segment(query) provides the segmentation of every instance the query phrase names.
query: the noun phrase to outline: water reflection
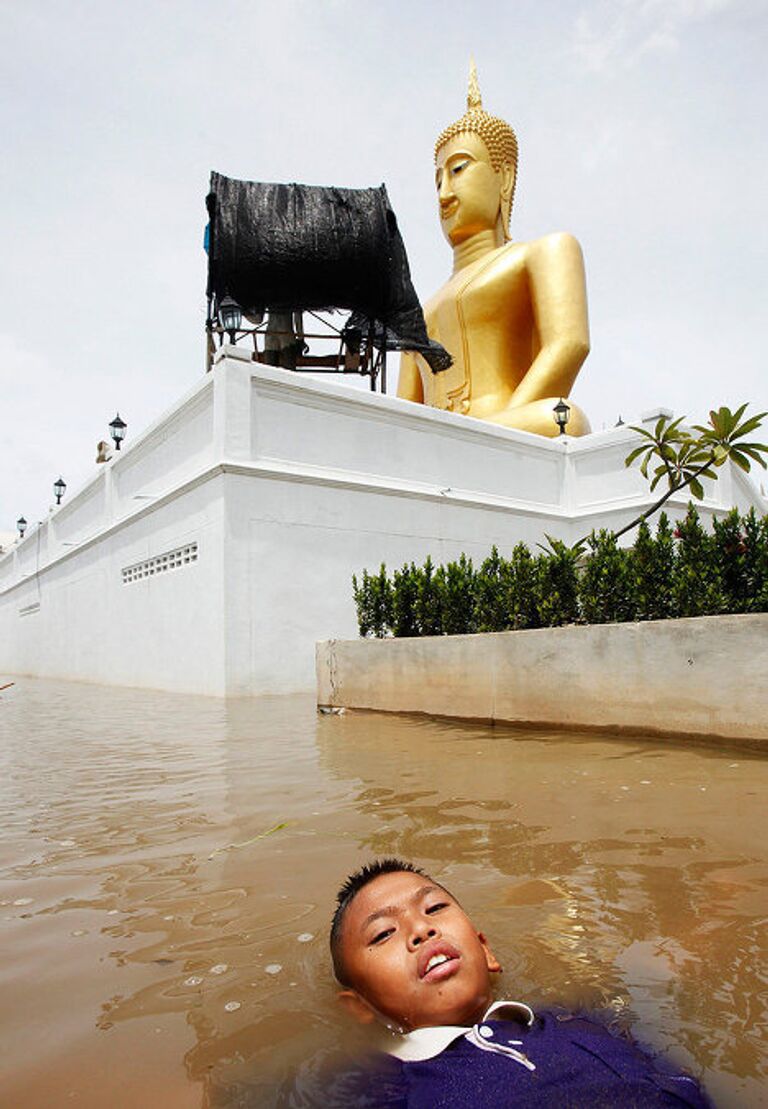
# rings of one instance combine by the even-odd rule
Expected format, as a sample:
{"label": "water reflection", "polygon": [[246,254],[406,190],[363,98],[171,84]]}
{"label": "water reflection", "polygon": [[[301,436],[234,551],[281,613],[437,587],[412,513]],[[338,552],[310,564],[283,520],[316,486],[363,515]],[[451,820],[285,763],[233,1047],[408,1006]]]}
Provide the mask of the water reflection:
{"label": "water reflection", "polygon": [[311,697],[229,701],[21,680],[0,706],[0,943],[16,954],[0,968],[6,1047],[14,1065],[8,1095],[15,1106],[54,1104],[72,1094],[79,1105],[270,1106],[279,1082],[312,1054],[355,1039],[334,1007],[325,940],[333,893],[342,876],[369,855],[399,853],[418,862],[455,890],[504,958],[504,991],[534,1002],[613,1009],[638,1035],[695,1070],[723,1104],[757,1105],[766,1068],[766,996],[759,991],[768,863],[761,830],[766,763],[752,756],[578,737],[519,733],[362,714],[316,717]]}

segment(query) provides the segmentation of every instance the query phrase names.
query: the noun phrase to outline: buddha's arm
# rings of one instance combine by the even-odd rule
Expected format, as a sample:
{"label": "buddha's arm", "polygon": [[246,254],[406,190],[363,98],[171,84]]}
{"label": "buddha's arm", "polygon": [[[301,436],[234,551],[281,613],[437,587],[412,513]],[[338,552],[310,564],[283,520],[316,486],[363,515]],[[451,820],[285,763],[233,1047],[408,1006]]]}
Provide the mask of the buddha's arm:
{"label": "buddha's arm", "polygon": [[513,395],[509,406],[516,407],[547,397],[567,397],[583,362],[589,352],[589,336],[584,267],[581,249],[576,239],[566,232],[547,236],[531,244],[527,264],[532,309],[540,342],[540,350]]}
{"label": "buddha's arm", "polygon": [[397,394],[400,398],[409,400],[424,404],[423,385],[415,355],[410,352],[404,352],[401,356]]}

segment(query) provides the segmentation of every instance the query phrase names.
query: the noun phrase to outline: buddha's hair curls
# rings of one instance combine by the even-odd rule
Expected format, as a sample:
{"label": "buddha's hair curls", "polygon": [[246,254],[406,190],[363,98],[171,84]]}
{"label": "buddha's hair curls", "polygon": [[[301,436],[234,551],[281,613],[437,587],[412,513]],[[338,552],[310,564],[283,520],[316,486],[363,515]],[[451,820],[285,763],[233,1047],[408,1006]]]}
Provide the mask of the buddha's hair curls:
{"label": "buddha's hair curls", "polygon": [[518,144],[514,130],[505,121],[486,112],[481,108],[471,108],[458,120],[448,125],[440,134],[435,145],[435,161],[440,150],[446,143],[459,134],[468,132],[477,135],[487,148],[492,167],[498,173],[505,164],[512,165],[516,173],[518,161]]}

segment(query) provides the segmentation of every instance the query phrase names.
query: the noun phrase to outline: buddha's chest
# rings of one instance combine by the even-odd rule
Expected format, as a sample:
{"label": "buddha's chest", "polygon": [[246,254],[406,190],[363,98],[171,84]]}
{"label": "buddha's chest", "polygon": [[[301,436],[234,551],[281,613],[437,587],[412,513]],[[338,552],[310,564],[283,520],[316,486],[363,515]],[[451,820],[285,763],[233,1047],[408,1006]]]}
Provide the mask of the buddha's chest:
{"label": "buddha's chest", "polygon": [[478,375],[505,374],[505,363],[517,345],[529,350],[533,320],[528,278],[523,251],[502,248],[493,255],[454,275],[430,302],[425,313],[428,333],[450,352],[454,361],[449,371],[436,375],[422,373],[427,403],[437,407],[467,411],[471,392],[478,387]]}

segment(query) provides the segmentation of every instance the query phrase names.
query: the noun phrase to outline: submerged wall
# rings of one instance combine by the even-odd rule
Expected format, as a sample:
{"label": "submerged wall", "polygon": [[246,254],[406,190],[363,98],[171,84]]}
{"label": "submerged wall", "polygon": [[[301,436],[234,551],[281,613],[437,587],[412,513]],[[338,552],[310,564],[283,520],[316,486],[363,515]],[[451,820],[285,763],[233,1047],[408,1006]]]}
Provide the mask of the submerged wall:
{"label": "submerged wall", "polygon": [[320,642],[316,650],[318,704],[328,706],[406,712],[511,723],[735,739],[768,743],[768,613],[605,625],[581,626],[459,636]]}

